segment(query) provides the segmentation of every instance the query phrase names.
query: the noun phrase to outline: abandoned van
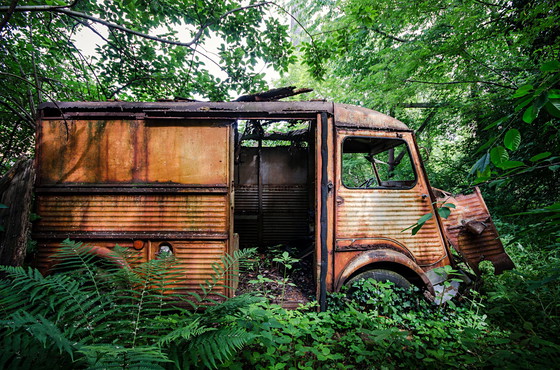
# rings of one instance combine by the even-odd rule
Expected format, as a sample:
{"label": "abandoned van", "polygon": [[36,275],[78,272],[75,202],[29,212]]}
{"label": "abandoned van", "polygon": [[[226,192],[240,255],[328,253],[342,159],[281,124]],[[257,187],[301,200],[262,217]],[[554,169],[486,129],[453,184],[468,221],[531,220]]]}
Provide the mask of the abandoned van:
{"label": "abandoned van", "polygon": [[[336,291],[349,282],[368,277],[415,285],[431,293],[446,278],[436,269],[464,260],[476,273],[481,260],[491,261],[497,273],[514,266],[503,248],[478,188],[470,195],[453,195],[430,187],[412,130],[398,120],[369,109],[325,102],[157,102],[151,103],[109,102],[46,103],[40,106],[36,146],[36,211],[40,218],[34,228],[33,236],[38,242],[38,267],[46,270],[53,252],[66,237],[96,246],[92,251],[102,256],[116,244],[138,250],[144,260],[154,259],[162,249],[174,254],[185,272],[180,287],[186,291],[195,291],[213,273],[212,264],[239,248],[285,244],[312,251],[312,271],[317,299],[324,310],[327,292]],[[448,219],[440,218],[436,208],[445,203],[455,204]],[[426,214],[434,215],[414,235],[409,228]]]}

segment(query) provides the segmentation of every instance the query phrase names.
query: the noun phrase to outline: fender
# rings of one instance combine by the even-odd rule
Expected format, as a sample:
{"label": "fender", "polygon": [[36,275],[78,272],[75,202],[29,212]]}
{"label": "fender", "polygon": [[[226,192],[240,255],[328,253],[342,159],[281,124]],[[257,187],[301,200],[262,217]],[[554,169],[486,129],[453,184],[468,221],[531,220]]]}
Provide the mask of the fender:
{"label": "fender", "polygon": [[[104,247],[92,245],[82,245],[80,248],[83,253],[92,255],[98,257],[103,260],[113,263],[116,267],[123,268],[130,268],[129,264],[121,257],[113,253],[111,249]],[[41,269],[43,274],[51,274],[60,262],[60,260],[56,259],[52,259],[51,255],[46,269]]]}
{"label": "fender", "polygon": [[87,252],[96,256],[109,261],[113,263],[117,266],[121,268],[128,268],[129,266],[127,262],[121,257],[114,254],[111,249],[105,247],[95,246],[91,246],[91,249]]}
{"label": "fender", "polygon": [[378,249],[364,252],[354,257],[347,265],[337,279],[335,286],[335,290],[338,292],[344,283],[353,273],[366,266],[370,265],[373,267],[378,264],[383,263],[388,263],[397,264],[405,267],[417,275],[422,281],[428,290],[433,294],[433,288],[432,284],[422,269],[411,259],[402,253],[393,250],[385,249]]}

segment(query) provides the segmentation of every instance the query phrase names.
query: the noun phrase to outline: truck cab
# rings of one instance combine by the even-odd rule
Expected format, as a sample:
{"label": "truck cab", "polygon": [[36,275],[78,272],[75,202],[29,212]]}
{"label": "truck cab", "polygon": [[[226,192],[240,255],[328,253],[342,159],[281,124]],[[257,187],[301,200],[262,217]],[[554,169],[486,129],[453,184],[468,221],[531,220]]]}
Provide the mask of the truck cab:
{"label": "truck cab", "polygon": [[[403,285],[414,285],[432,294],[446,277],[438,271],[445,266],[456,267],[456,259],[462,259],[477,273],[480,261],[489,260],[497,273],[514,266],[506,254],[478,189],[467,195],[455,195],[431,188],[412,130],[398,120],[370,109],[327,102],[269,102],[64,102],[43,104],[39,110],[36,151],[36,199],[39,218],[32,235],[38,242],[37,266],[48,272],[53,253],[63,239],[69,238],[93,245],[101,255],[116,244],[137,250],[145,261],[156,258],[162,248],[173,253],[184,271],[183,279],[177,283],[185,292],[194,291],[212,275],[212,265],[239,248],[284,244],[311,251],[316,295],[322,309],[326,306],[326,294],[362,277],[385,279]],[[436,208],[445,203],[454,204],[450,217],[442,220]],[[427,213],[433,215],[415,234],[409,228]],[[229,297],[235,293],[225,288],[221,293]]]}

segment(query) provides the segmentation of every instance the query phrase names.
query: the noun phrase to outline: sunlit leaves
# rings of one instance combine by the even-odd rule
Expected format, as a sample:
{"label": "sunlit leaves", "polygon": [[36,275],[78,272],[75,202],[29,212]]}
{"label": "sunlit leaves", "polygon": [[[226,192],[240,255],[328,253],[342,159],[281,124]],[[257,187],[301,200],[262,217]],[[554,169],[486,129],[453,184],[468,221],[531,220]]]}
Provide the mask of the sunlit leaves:
{"label": "sunlit leaves", "polygon": [[519,146],[521,142],[521,135],[518,129],[511,129],[506,132],[504,139],[504,145],[507,149],[512,150],[516,150]]}
{"label": "sunlit leaves", "polygon": [[494,147],[490,152],[490,155],[492,163],[497,166],[509,160],[509,155],[507,151],[504,147],[500,146],[496,146],[498,147]]}
{"label": "sunlit leaves", "polygon": [[455,204],[451,203],[445,203],[438,207],[437,209],[439,216],[445,219],[446,219],[451,215],[452,209],[454,209],[456,208]]}

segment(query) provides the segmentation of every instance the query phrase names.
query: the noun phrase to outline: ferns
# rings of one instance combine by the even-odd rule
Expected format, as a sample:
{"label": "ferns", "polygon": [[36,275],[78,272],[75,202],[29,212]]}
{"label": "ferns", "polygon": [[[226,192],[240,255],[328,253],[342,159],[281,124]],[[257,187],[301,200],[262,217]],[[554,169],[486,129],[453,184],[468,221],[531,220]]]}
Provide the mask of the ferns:
{"label": "ferns", "polygon": [[[56,273],[44,277],[35,269],[18,267],[0,266],[0,270],[7,278],[0,281],[0,313],[4,319],[0,321],[0,368],[86,368],[110,368],[114,367],[139,368],[183,368],[191,366],[217,367],[254,338],[240,328],[227,327],[227,315],[236,315],[256,298],[237,297],[219,305],[207,307],[203,314],[172,305],[173,285],[183,272],[179,270],[173,257],[165,258],[139,263],[134,253],[118,246],[102,259],[92,254],[92,247],[67,240],[62,245],[56,257]],[[235,273],[240,260],[246,257],[247,252],[240,252],[232,257],[228,256],[219,264],[214,265],[215,276],[200,287],[204,295],[197,297],[196,307],[207,299],[215,287],[220,286]]]}

